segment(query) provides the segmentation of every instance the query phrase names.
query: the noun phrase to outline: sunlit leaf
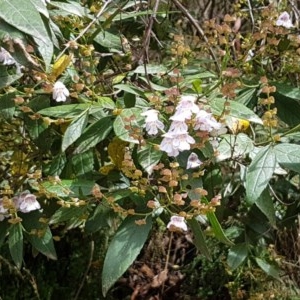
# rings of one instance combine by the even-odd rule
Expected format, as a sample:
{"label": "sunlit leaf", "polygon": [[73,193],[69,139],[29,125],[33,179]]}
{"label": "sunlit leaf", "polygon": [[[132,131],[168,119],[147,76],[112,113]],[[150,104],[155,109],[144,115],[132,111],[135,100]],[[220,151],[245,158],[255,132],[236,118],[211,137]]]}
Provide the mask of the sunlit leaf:
{"label": "sunlit leaf", "polygon": [[17,224],[12,224],[9,229],[9,236],[8,240],[10,253],[14,262],[16,265],[18,269],[20,269],[22,264],[23,258],[23,234],[22,227],[21,223],[15,223]]}
{"label": "sunlit leaf", "polygon": [[72,60],[72,55],[67,55],[63,54],[58,60],[56,60],[52,68],[52,70],[50,76],[54,78],[54,80],[65,71],[66,68],[68,67]]}
{"label": "sunlit leaf", "polygon": [[276,165],[276,158],[274,150],[272,146],[267,146],[260,149],[260,150],[252,161],[250,165],[247,170],[246,181],[246,191],[247,199],[250,203],[254,203],[259,197],[263,191],[267,186],[274,172]]}
{"label": "sunlit leaf", "polygon": [[137,155],[139,163],[145,171],[149,174],[151,174],[153,170],[153,167],[160,161],[162,154],[162,152],[157,150],[153,145],[148,145],[148,144],[144,146],[139,150],[138,149]]}
{"label": "sunlit leaf", "polygon": [[231,270],[234,270],[241,266],[243,262],[244,262],[248,255],[248,248],[247,244],[236,244],[230,248],[228,253],[227,262]]}
{"label": "sunlit leaf", "polygon": [[103,295],[105,296],[114,283],[118,280],[134,261],[140,252],[146,241],[151,228],[152,222],[151,218],[147,218],[146,224],[142,225],[138,225],[134,222],[137,220],[137,217],[127,217],[122,223],[118,229],[109,246],[106,255],[104,262],[102,276],[102,287]]}
{"label": "sunlit leaf", "polygon": [[280,165],[286,168],[297,172],[300,173],[300,145],[293,144],[287,143],[282,143],[280,144],[279,144],[274,147],[274,151],[276,155],[277,160]]}
{"label": "sunlit leaf", "polygon": [[255,260],[259,267],[268,275],[278,280],[280,280],[280,270],[277,266],[273,265],[272,265],[264,260],[261,259],[257,257],[255,257]]}
{"label": "sunlit leaf", "polygon": [[272,225],[275,225],[276,221],[274,204],[273,201],[272,197],[271,197],[268,189],[265,189],[259,197],[255,202],[256,205],[267,218]]}

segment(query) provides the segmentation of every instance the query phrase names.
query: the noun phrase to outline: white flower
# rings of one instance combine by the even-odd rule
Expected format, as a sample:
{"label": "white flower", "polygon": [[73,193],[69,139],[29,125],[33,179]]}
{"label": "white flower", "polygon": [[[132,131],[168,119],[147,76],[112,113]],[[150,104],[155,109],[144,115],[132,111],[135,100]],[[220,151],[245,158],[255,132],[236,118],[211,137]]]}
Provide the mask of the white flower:
{"label": "white flower", "polygon": [[173,141],[173,146],[180,151],[189,150],[190,150],[190,144],[194,144],[195,142],[194,138],[192,137],[187,133],[184,133],[174,136]]}
{"label": "white flower", "polygon": [[167,228],[171,231],[187,231],[187,223],[186,225],[184,217],[178,216],[172,216],[170,221],[167,225]]}
{"label": "white flower", "polygon": [[8,210],[6,207],[5,209],[3,205],[3,201],[4,200],[0,199],[0,221],[3,221],[5,219],[7,212],[8,214]]}
{"label": "white flower", "polygon": [[158,129],[162,130],[164,129],[164,125],[158,118],[158,111],[153,109],[151,109],[141,114],[142,116],[146,116],[145,123],[144,127],[145,127],[148,134],[151,135],[155,135],[158,133]]}
{"label": "white flower", "polygon": [[56,81],[53,88],[53,99],[58,102],[65,102],[67,97],[69,96],[69,91],[63,83],[59,81]]}
{"label": "white flower", "polygon": [[214,130],[218,130],[222,127],[221,123],[217,122],[210,112],[209,113],[204,110],[200,110],[197,114],[195,119],[196,123],[194,127],[195,130],[198,130],[210,132]]}
{"label": "white flower", "polygon": [[173,143],[175,136],[171,133],[168,132],[162,136],[164,137],[160,145],[160,150],[164,151],[169,155],[167,156],[171,156],[175,157],[178,156],[179,152],[179,150],[175,147],[174,147]]}
{"label": "white flower", "polygon": [[18,196],[14,197],[14,202],[17,209],[24,213],[28,213],[28,212],[40,209],[41,207],[39,203],[36,198],[36,196],[32,194],[28,191],[24,191]]}
{"label": "white flower", "polygon": [[246,61],[247,62],[251,60],[254,56],[255,55],[252,49],[250,49],[247,54],[245,62]]}
{"label": "white flower", "polygon": [[198,157],[196,153],[193,152],[189,155],[187,163],[187,167],[185,168],[190,169],[191,169],[199,167],[202,163]]}
{"label": "white flower", "polygon": [[174,121],[171,123],[169,130],[169,132],[172,132],[174,134],[178,134],[187,133],[188,129],[188,125],[183,121],[178,121],[173,119],[175,118],[173,117],[169,118]]}
{"label": "white flower", "polygon": [[186,119],[190,119],[193,113],[195,113],[195,114],[199,111],[199,107],[195,104],[196,98],[195,96],[187,95],[186,96],[182,96],[181,99],[176,107],[176,110],[172,120],[183,121]]}
{"label": "white flower", "polygon": [[16,64],[16,63],[15,59],[11,56],[9,52],[4,49],[5,48],[0,47],[0,62],[4,65],[12,65]]}
{"label": "white flower", "polygon": [[294,27],[290,18],[290,16],[286,11],[281,14],[280,15],[277,20],[276,23],[277,26],[282,26],[289,29],[290,28]]}

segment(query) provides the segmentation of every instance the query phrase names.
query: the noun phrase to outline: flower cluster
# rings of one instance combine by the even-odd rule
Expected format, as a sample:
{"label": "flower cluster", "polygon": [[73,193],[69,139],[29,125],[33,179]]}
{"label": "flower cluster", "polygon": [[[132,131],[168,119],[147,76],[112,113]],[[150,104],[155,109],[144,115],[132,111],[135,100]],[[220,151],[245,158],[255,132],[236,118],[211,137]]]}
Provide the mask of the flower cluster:
{"label": "flower cluster", "polygon": [[290,16],[285,10],[278,18],[276,22],[277,27],[278,26],[281,26],[286,28],[289,29],[294,27],[290,18]]}
{"label": "flower cluster", "polygon": [[5,217],[9,217],[9,207],[12,206],[14,209],[23,213],[28,213],[35,210],[41,209],[40,203],[37,201],[36,196],[32,194],[28,191],[27,190],[16,196],[12,198],[13,205],[8,205],[5,204],[3,199],[0,199],[0,221],[3,221]]}
{"label": "flower cluster", "polygon": [[4,65],[12,65],[16,64],[16,63],[15,59],[11,56],[9,52],[4,49],[5,48],[0,47],[0,63],[2,63]]}
{"label": "flower cluster", "polygon": [[145,127],[148,134],[151,135],[155,135],[158,133],[158,129],[162,130],[164,129],[164,125],[158,118],[158,111],[153,109],[150,109],[140,115],[147,117],[146,118],[144,127]]}
{"label": "flower cluster", "polygon": [[200,109],[198,105],[195,103],[196,97],[189,95],[185,96],[182,96],[176,108],[175,113],[171,118],[172,122],[168,131],[162,136],[164,137],[160,145],[160,149],[168,154],[168,156],[172,156],[174,157],[178,156],[180,152],[191,149],[191,145],[195,143],[195,139],[189,134],[187,121],[191,121],[193,118],[194,124],[193,129],[203,131],[209,133],[220,129],[222,125],[216,121],[212,114]]}

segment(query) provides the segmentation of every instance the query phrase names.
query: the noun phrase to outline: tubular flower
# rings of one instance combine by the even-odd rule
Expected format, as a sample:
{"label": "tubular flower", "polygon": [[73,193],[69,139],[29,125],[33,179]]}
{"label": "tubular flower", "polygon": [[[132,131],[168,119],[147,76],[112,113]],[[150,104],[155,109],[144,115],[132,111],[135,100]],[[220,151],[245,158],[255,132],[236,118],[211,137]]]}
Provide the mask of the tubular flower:
{"label": "tubular flower", "polygon": [[210,132],[214,130],[219,130],[222,126],[220,123],[215,120],[211,113],[209,113],[204,110],[200,110],[197,114],[195,120],[196,122],[194,128],[196,130],[198,130]]}
{"label": "tubular flower", "polygon": [[36,198],[36,196],[32,194],[28,191],[24,191],[18,196],[13,198],[16,208],[19,210],[24,213],[28,213],[28,212],[40,209],[41,207],[39,203]]}
{"label": "tubular flower", "polygon": [[277,27],[278,26],[280,26],[284,27],[288,29],[294,27],[290,18],[290,16],[285,10],[278,18],[276,22]]}
{"label": "tubular flower", "polygon": [[0,62],[4,65],[12,65],[16,64],[16,63],[15,59],[11,56],[9,52],[4,49],[5,48],[0,47]]}
{"label": "tubular flower", "polygon": [[195,104],[196,99],[197,98],[191,95],[184,95],[186,96],[182,96],[176,108],[175,115],[174,113],[173,120],[183,121],[187,119],[191,119],[193,113],[195,113],[195,114],[199,111],[199,107]]}
{"label": "tubular flower", "polygon": [[148,134],[151,135],[155,135],[158,133],[158,129],[162,130],[164,129],[164,125],[158,118],[158,111],[153,109],[151,109],[147,111],[141,114],[141,115],[146,117],[144,127],[145,127]]}
{"label": "tubular flower", "polygon": [[53,87],[53,96],[52,96],[55,101],[60,102],[65,102],[67,97],[69,96],[69,91],[63,83],[59,81],[56,81]]}
{"label": "tubular flower", "polygon": [[196,153],[193,152],[189,155],[187,163],[187,167],[185,168],[190,169],[191,169],[199,167],[202,163],[198,157]]}
{"label": "tubular flower", "polygon": [[171,231],[187,231],[187,225],[185,221],[184,217],[178,216],[172,216],[171,219],[167,225],[167,228]]}
{"label": "tubular flower", "polygon": [[174,147],[173,143],[176,136],[177,135],[175,135],[171,133],[167,132],[168,133],[163,134],[163,138],[164,137],[160,145],[160,150],[165,151],[168,155],[169,156],[173,156],[175,157],[179,155],[179,151],[178,148]]}

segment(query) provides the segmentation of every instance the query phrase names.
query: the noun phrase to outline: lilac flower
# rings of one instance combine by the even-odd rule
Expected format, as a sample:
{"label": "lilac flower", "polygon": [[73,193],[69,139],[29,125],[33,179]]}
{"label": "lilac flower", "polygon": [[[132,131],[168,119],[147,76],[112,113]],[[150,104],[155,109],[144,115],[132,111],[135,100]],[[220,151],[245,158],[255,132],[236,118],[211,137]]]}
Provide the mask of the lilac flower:
{"label": "lilac flower", "polygon": [[172,216],[171,219],[167,225],[167,228],[171,231],[187,231],[187,223],[186,225],[184,217],[178,216]]}
{"label": "lilac flower", "polygon": [[194,144],[195,142],[194,138],[192,137],[187,133],[184,133],[174,136],[173,142],[173,146],[180,151],[189,150],[190,150],[190,144]]}
{"label": "lilac flower", "polygon": [[58,102],[65,102],[67,97],[69,96],[69,91],[63,83],[59,81],[56,81],[53,88],[53,99]]}
{"label": "lilac flower", "polygon": [[145,127],[148,134],[151,135],[155,135],[158,133],[158,129],[162,130],[164,129],[164,125],[158,118],[158,111],[153,109],[151,109],[147,111],[141,114],[141,115],[146,117],[144,127]]}
{"label": "lilac flower", "polygon": [[173,120],[183,121],[187,119],[190,119],[193,113],[197,113],[199,111],[199,107],[195,104],[196,99],[197,98],[191,95],[185,95],[187,96],[182,96],[176,108],[175,115],[174,113]]}
{"label": "lilac flower", "polygon": [[167,132],[168,133],[163,134],[163,138],[164,137],[160,145],[160,150],[165,151],[168,155],[169,156],[173,156],[175,157],[179,155],[179,151],[178,148],[174,147],[173,142],[176,137],[177,136],[171,133]]}
{"label": "lilac flower", "polygon": [[25,191],[20,194],[20,195],[13,198],[15,205],[17,209],[24,213],[28,213],[28,212],[40,209],[41,207],[39,203],[36,198],[36,196],[32,194],[28,191]]}
{"label": "lilac flower", "polygon": [[202,163],[198,157],[196,153],[193,152],[189,155],[187,163],[187,167],[185,168],[190,169],[191,169],[199,167]]}
{"label": "lilac flower", "polygon": [[15,59],[11,56],[9,52],[4,49],[5,48],[0,47],[0,62],[4,65],[12,65],[16,64],[16,63]]}
{"label": "lilac flower", "polygon": [[218,130],[220,129],[222,125],[218,122],[215,119],[212,115],[212,114],[205,111],[206,110],[201,110],[197,113],[196,118],[196,123],[194,127],[195,130],[198,130],[210,132],[214,130]]}
{"label": "lilac flower", "polygon": [[290,18],[290,16],[285,10],[278,18],[276,22],[277,27],[278,26],[282,26],[289,29],[290,28],[294,27]]}

